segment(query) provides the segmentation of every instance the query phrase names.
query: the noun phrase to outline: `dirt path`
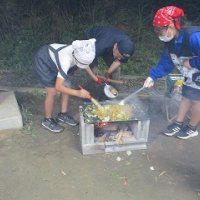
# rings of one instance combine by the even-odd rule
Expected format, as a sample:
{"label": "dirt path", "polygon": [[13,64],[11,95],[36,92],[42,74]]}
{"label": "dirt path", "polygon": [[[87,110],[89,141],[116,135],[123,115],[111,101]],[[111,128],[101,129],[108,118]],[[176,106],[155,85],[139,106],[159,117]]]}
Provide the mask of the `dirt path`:
{"label": "dirt path", "polygon": [[[148,99],[147,103],[151,114],[151,122],[149,136],[148,149],[135,151],[129,156],[125,152],[108,154],[103,154],[84,156],[80,153],[78,127],[66,127],[65,131],[58,135],[52,134],[41,128],[40,123],[43,113],[42,105],[43,95],[37,94],[17,93],[17,98],[20,105],[23,105],[23,113],[25,121],[25,128],[21,131],[0,131],[0,200],[80,200],[101,200],[105,199],[114,200],[144,200],[148,199],[155,200],[196,200],[200,199],[200,150],[199,146],[200,140],[200,136],[194,138],[186,141],[180,140],[173,137],[166,137],[159,133],[168,124],[161,113],[162,100]],[[70,112],[78,118],[78,112],[77,105],[83,103],[74,97]],[[119,156],[123,159],[119,162],[115,159]]]}

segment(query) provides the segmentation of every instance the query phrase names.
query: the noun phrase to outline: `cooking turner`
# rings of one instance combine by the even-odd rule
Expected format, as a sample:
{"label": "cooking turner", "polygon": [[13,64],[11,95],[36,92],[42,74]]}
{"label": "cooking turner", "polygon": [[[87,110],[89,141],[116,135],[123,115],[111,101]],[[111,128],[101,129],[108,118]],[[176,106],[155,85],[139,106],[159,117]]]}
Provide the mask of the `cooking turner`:
{"label": "cooking turner", "polygon": [[96,107],[97,105],[98,109],[104,109],[101,105],[96,99],[91,96],[88,98]]}
{"label": "cooking turner", "polygon": [[[90,97],[88,99],[99,109],[104,109],[102,105],[101,107],[101,104],[94,98],[90,95]],[[79,86],[80,89],[85,89],[81,86]]]}
{"label": "cooking turner", "polygon": [[137,90],[125,98],[118,103],[121,105],[123,105],[131,99],[138,93],[145,89],[145,87],[141,87],[141,88]]}

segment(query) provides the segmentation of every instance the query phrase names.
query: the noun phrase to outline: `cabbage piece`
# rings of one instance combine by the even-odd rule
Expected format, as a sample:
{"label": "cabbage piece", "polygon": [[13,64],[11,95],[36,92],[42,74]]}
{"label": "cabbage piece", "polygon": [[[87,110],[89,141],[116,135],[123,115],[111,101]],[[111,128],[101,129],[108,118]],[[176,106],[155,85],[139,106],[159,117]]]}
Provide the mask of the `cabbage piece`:
{"label": "cabbage piece", "polygon": [[108,105],[102,105],[104,109],[99,109],[96,107],[92,105],[87,106],[84,111],[87,118],[91,118],[91,121],[93,121],[92,118],[97,118],[101,121],[106,121],[104,122],[113,121],[123,121],[130,120],[133,116],[133,106],[131,105],[127,105],[112,104]]}

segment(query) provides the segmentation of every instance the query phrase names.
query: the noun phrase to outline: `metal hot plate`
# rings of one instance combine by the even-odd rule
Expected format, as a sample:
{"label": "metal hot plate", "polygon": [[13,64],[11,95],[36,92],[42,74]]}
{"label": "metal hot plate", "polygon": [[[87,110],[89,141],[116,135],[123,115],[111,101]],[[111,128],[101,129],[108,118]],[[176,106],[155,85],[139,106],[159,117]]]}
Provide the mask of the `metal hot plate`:
{"label": "metal hot plate", "polygon": [[[133,114],[127,119],[117,120],[103,120],[99,119],[99,117],[92,115],[89,111],[88,113],[88,108],[90,109],[91,107],[91,110],[93,105],[90,103],[88,103],[81,108],[80,111],[82,114],[84,118],[84,122],[89,124],[93,124],[99,122],[126,122],[136,120],[145,120],[149,119],[148,110],[142,103],[141,101],[137,100],[136,102],[136,100],[130,105],[133,110],[132,111]],[[102,106],[103,105],[111,105],[118,104],[118,102],[116,101],[106,101],[104,102],[100,102]]]}

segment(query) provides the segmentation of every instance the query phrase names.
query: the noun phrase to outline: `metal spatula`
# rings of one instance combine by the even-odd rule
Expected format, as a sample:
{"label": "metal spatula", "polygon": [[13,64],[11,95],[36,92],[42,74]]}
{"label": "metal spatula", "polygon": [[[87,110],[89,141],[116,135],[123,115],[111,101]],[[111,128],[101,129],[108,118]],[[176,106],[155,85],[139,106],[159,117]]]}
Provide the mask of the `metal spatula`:
{"label": "metal spatula", "polygon": [[[91,96],[88,98],[96,107],[97,105],[98,109],[104,109],[102,105],[101,107],[101,105],[96,99]],[[80,90],[81,89],[85,89],[83,87],[79,85]]]}
{"label": "metal spatula", "polygon": [[145,87],[141,87],[141,88],[137,90],[125,98],[118,103],[121,105],[123,105],[130,100],[138,93],[145,89]]}

